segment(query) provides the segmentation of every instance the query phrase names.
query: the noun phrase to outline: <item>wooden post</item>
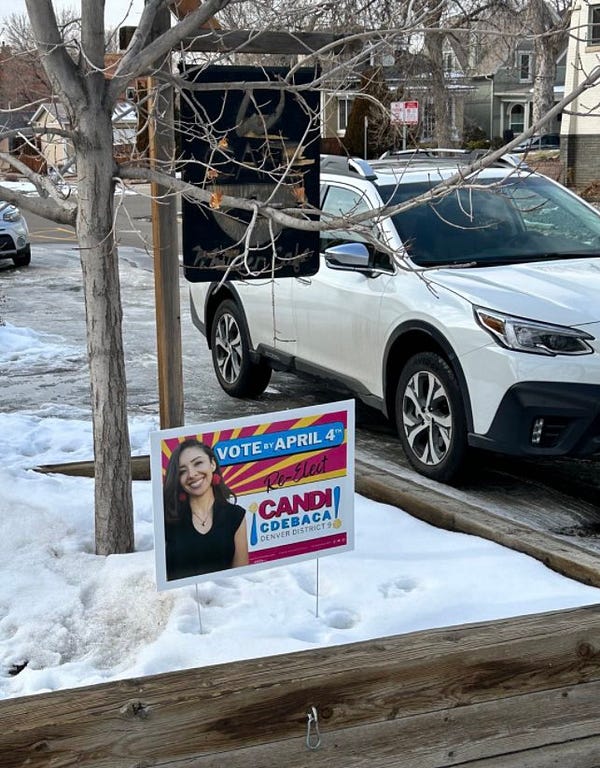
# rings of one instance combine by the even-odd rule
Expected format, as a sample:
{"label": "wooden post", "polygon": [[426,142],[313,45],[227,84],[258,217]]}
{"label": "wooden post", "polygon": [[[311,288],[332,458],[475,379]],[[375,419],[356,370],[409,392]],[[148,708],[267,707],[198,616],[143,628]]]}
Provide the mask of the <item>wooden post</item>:
{"label": "wooden post", "polygon": [[[155,289],[160,426],[164,429],[184,425],[184,413],[180,307],[177,208],[176,198],[166,187],[152,182],[151,187],[151,204],[154,253],[154,271]],[[155,94],[149,126],[149,146],[152,166],[160,168],[163,162],[172,162],[175,152],[173,117],[173,88],[163,88]],[[152,37],[156,38],[170,27],[170,14],[166,7],[158,10],[152,30]],[[166,72],[169,68],[170,56],[161,65]]]}

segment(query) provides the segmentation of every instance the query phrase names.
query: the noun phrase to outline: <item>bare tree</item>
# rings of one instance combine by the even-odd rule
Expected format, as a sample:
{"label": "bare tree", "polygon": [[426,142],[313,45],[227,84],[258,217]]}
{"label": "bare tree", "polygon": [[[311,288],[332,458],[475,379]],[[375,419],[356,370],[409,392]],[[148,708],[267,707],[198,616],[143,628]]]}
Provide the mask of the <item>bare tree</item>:
{"label": "bare tree", "polygon": [[523,11],[525,31],[533,40],[535,59],[535,67],[533,91],[533,120],[537,121],[553,107],[555,99],[554,90],[556,75],[556,64],[558,56],[567,46],[571,12],[569,0],[528,0]]}
{"label": "bare tree", "polygon": [[51,94],[51,87],[41,65],[30,24],[27,16],[23,14],[12,14],[5,19],[2,29],[2,46],[0,56],[0,107],[8,108],[33,102],[48,98]]}

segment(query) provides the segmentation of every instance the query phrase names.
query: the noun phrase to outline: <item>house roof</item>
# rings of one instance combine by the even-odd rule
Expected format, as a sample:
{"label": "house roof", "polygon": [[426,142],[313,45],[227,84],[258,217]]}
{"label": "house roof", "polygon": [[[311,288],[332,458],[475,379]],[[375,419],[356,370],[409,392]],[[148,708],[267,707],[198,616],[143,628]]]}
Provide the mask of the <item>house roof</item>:
{"label": "house roof", "polygon": [[[39,121],[44,112],[55,118],[62,128],[69,128],[70,122],[66,109],[62,103],[57,101],[49,101],[41,104],[35,111],[28,122],[33,123]],[[126,100],[122,100],[117,102],[113,111],[112,118],[112,123],[126,123],[137,124],[137,109],[134,103]]]}
{"label": "house roof", "polygon": [[137,124],[137,108],[135,104],[130,101],[123,100],[116,103],[112,116],[112,123],[128,123]]}
{"label": "house roof", "polygon": [[46,101],[39,105],[30,120],[31,123],[37,122],[43,116],[44,112],[55,118],[62,128],[66,127],[70,125],[70,121],[66,110],[63,104],[57,101]]}

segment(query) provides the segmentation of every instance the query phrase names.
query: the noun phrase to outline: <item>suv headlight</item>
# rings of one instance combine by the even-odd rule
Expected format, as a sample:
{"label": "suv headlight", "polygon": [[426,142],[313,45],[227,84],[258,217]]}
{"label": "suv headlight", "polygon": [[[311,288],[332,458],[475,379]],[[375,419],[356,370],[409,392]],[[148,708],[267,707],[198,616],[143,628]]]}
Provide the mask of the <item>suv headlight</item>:
{"label": "suv headlight", "polygon": [[495,340],[503,346],[517,351],[545,355],[573,355],[592,354],[593,348],[586,342],[595,338],[591,335],[578,329],[528,320],[481,308],[475,306],[474,311],[476,319],[483,329],[489,332]]}
{"label": "suv headlight", "polygon": [[20,211],[18,207],[12,206],[8,206],[2,213],[2,220],[10,222],[16,222],[21,220],[22,216]]}

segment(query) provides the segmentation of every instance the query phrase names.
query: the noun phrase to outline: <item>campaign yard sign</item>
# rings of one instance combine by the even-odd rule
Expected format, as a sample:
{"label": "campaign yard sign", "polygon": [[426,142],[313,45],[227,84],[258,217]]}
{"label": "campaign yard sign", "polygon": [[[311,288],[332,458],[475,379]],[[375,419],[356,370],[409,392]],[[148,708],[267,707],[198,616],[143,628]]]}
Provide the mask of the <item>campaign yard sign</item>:
{"label": "campaign yard sign", "polygon": [[[354,549],[354,400],[340,402],[159,431],[151,433],[151,466],[154,514],[156,579],[158,589],[168,589],[212,579],[218,574],[238,574]],[[169,520],[169,481],[184,471],[185,453],[177,448],[192,443],[210,447],[222,483],[236,496],[222,509],[244,517],[247,558],[242,564],[228,563],[218,570],[207,570],[199,553],[197,563],[184,572],[169,566],[169,549],[172,535]],[[183,533],[190,541],[205,535],[197,522],[195,531],[190,528],[191,505],[184,500],[175,502],[179,508]],[[185,497],[185,480],[175,490],[180,500]],[[202,474],[201,470],[196,479],[200,487]]]}

